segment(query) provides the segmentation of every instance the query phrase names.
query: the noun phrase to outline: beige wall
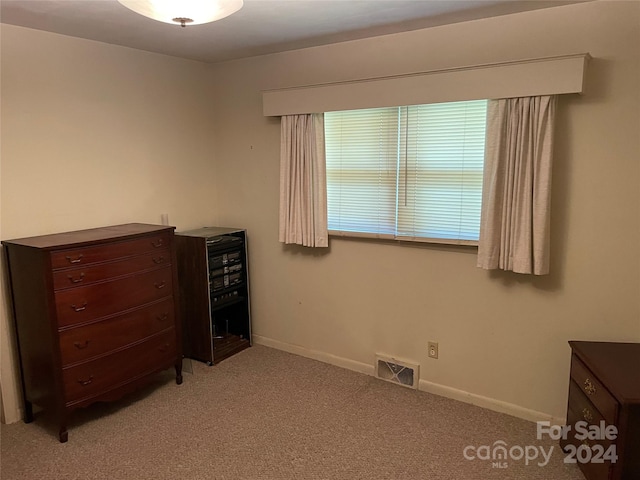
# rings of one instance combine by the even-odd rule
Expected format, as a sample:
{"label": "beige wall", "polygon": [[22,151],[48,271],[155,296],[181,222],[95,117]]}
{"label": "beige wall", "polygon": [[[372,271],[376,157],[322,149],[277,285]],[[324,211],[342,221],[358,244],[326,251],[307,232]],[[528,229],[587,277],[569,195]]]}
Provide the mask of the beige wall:
{"label": "beige wall", "polygon": [[[161,213],[168,213],[170,223],[182,229],[214,223],[216,207],[211,192],[215,171],[213,163],[212,118],[204,64],[2,24],[1,31],[1,116],[1,236],[5,239],[130,222],[161,223]],[[3,287],[1,301],[1,381],[8,422],[18,418],[12,326],[7,314],[6,291]]]}
{"label": "beige wall", "polygon": [[[640,341],[640,141],[638,26],[640,7],[636,2],[598,2],[550,9],[208,66],[138,51],[5,25],[1,25],[2,59],[1,235],[2,239],[131,221],[159,223],[161,213],[169,213],[171,223],[182,229],[215,223],[249,228],[254,332],[258,341],[370,372],[376,351],[421,363],[422,387],[462,398],[467,395],[524,416],[564,416],[568,369],[568,339]],[[329,252],[310,252],[277,243],[279,156],[279,119],[263,118],[260,90],[273,88],[589,51],[595,58],[589,67],[586,96],[567,96],[560,101],[553,197],[553,274],[544,278],[488,273],[475,268],[475,250],[333,239]],[[8,422],[18,418],[12,330],[4,304],[1,313],[2,392]],[[440,360],[428,360],[426,345],[429,340],[440,342]]]}
{"label": "beige wall", "polygon": [[[216,154],[221,160],[215,183],[222,223],[248,228],[251,264],[253,331],[258,341],[364,371],[371,371],[376,351],[415,361],[421,365],[421,387],[512,412],[525,418],[564,417],[568,384],[569,340],[640,341],[640,121],[639,4],[635,2],[597,2],[555,8],[213,65],[210,77],[215,92]],[[285,247],[278,243],[279,119],[262,117],[261,90],[521,59],[588,52],[595,58],[588,67],[586,96],[563,96],[559,105],[553,193],[552,274],[541,278],[488,272],[476,269],[474,249],[405,245],[332,238],[329,253]],[[439,341],[440,359],[427,358],[427,341]]]}

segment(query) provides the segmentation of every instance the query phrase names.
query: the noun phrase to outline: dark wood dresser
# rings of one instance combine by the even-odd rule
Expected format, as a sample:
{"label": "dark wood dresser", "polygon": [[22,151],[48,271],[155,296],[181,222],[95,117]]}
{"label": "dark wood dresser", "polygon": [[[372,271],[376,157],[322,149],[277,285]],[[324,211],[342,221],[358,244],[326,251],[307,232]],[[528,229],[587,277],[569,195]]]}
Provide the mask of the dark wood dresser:
{"label": "dark wood dresser", "polygon": [[25,409],[24,420],[28,423],[33,421],[33,404],[55,414],[59,427],[59,440],[64,443],[68,439],[67,424],[69,414],[75,409],[100,401],[113,401],[141,386],[154,374],[174,366],[176,371],[176,382],[180,385],[182,362],[180,330],[177,314],[177,282],[174,241],[174,227],[140,224],[128,224],[22,239],[3,241],[8,263],[20,359]]}
{"label": "dark wood dresser", "polygon": [[[574,455],[587,480],[640,480],[640,343],[619,343],[570,341],[572,351],[570,381],[567,415],[567,424],[571,429],[566,439],[561,441],[561,445],[565,451]],[[608,438],[603,428],[595,430],[593,426],[613,426],[617,432],[617,438]],[[614,463],[606,452],[614,453],[617,458]],[[585,437],[585,431],[592,431],[594,435]],[[581,421],[580,428],[575,427]]]}

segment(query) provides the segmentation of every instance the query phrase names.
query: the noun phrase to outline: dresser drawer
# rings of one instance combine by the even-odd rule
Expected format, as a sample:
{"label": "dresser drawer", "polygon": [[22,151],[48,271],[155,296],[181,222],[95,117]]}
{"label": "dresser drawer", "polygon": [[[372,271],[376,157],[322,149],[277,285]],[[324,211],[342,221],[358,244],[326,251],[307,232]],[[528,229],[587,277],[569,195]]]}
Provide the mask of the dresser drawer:
{"label": "dresser drawer", "polygon": [[175,330],[172,329],[164,333],[152,337],[141,343],[136,344],[126,349],[95,360],[70,367],[63,368],[63,378],[65,398],[67,404],[108,391],[146,374],[174,360],[177,354]]}
{"label": "dresser drawer", "polygon": [[131,274],[137,272],[168,265],[171,263],[171,256],[169,250],[165,248],[152,253],[137,256],[122,260],[94,265],[90,265],[56,271],[53,275],[54,290],[59,290],[67,288],[72,288]]}
{"label": "dresser drawer", "polygon": [[569,390],[569,401],[568,408],[574,412],[574,422],[581,421],[587,422],[590,425],[600,425],[599,421],[605,421],[605,424],[611,425],[613,423],[607,421],[604,417],[583,392],[583,389],[571,380]]}
{"label": "dresser drawer", "polygon": [[602,415],[607,423],[614,424],[616,421],[618,402],[584,364],[579,359],[576,355],[573,355],[571,362],[571,378],[579,387],[585,395],[599,411]]}
{"label": "dresser drawer", "polygon": [[170,243],[171,234],[164,232],[153,235],[139,238],[131,240],[87,247],[56,251],[51,254],[51,263],[54,270],[58,269],[110,261],[131,256],[154,252],[168,247]]}
{"label": "dresser drawer", "polygon": [[160,269],[115,280],[56,292],[55,296],[58,326],[62,327],[86,322],[111,315],[173,295],[172,272],[171,267],[164,267]]}
{"label": "dresser drawer", "polygon": [[63,366],[76,363],[123,348],[168,328],[174,325],[174,301],[170,298],[141,309],[87,325],[62,331],[59,336],[62,362]]}
{"label": "dresser drawer", "polygon": [[[607,451],[610,445],[615,442],[606,439],[598,440],[593,440],[589,439],[579,440],[575,438],[575,433],[574,426],[576,422],[584,420],[582,411],[574,411],[570,405],[567,414],[567,423],[572,426],[572,430],[568,436],[566,443],[572,445],[576,448],[576,452],[571,451],[574,459],[578,456],[577,451],[582,445],[586,445],[591,451],[591,455],[599,455],[600,450],[593,449],[595,444],[603,446],[603,452]],[[601,463],[597,462],[578,462],[578,465],[588,480],[609,480],[612,467],[610,460],[606,460]]]}

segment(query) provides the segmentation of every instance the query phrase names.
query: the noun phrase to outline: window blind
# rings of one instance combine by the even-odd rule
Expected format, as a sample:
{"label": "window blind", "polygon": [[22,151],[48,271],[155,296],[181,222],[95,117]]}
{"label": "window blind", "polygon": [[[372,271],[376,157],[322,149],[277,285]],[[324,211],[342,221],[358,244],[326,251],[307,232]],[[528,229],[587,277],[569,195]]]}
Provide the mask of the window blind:
{"label": "window blind", "polygon": [[407,240],[476,244],[479,234],[487,100],[476,101],[332,112],[325,113],[325,135],[327,162],[328,225],[331,234],[369,236]]}
{"label": "window blind", "polygon": [[387,236],[392,238],[395,234],[398,142],[398,121],[399,109],[394,107],[349,111],[330,113],[329,121],[325,118],[325,138],[327,165],[327,197],[328,223],[329,230],[347,233],[368,233],[377,236]]}

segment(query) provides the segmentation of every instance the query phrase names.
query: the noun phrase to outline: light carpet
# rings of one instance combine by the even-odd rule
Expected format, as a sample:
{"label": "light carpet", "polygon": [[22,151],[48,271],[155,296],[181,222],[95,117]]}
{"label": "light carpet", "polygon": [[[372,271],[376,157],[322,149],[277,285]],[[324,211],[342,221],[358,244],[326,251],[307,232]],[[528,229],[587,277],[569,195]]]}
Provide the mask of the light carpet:
{"label": "light carpet", "polygon": [[[66,479],[105,480],[133,479],[272,480],[338,479],[477,480],[584,480],[577,467],[563,463],[564,456],[556,442],[536,439],[536,424],[438,396],[397,386],[362,374],[262,346],[254,346],[212,367],[194,362],[194,374],[185,374],[182,386],[176,386],[172,372],[163,372],[152,385],[113,404],[98,404],[73,414],[69,427],[69,441],[65,444],[58,443],[55,426],[40,414],[32,424],[1,425],[0,473],[2,480]],[[491,460],[465,459],[463,453],[466,447],[492,446],[502,440],[508,448],[532,446],[554,449],[549,464],[539,467],[542,457],[530,462],[509,458],[498,468]]]}

